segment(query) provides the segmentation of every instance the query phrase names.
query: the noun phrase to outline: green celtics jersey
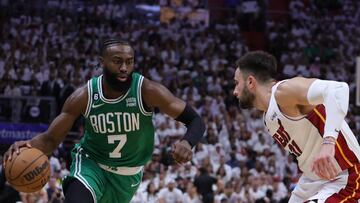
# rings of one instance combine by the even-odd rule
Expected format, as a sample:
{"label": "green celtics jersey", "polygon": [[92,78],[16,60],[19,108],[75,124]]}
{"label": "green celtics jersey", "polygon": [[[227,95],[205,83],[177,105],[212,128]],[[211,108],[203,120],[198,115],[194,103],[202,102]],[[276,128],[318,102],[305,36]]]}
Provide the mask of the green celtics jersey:
{"label": "green celtics jersey", "polygon": [[131,86],[125,94],[116,99],[106,99],[103,94],[102,79],[102,75],[98,77],[93,78],[88,81],[88,103],[86,111],[84,115],[85,119],[85,133],[80,143],[82,147],[91,159],[101,164],[114,167],[121,166],[132,167],[145,165],[151,157],[154,143],[154,128],[152,122],[152,113],[145,110],[143,105],[141,88],[144,77],[137,73],[133,73]]}

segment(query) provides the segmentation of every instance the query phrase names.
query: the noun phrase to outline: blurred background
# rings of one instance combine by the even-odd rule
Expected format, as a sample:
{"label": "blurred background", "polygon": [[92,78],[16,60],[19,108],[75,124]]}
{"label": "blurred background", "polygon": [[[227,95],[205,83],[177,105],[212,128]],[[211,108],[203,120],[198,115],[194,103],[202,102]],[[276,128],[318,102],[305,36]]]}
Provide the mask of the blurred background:
{"label": "blurred background", "polygon": [[[101,74],[101,70],[98,66],[99,44],[104,37],[119,36],[132,44],[135,50],[135,70],[152,80],[160,82],[170,89],[174,94],[190,103],[204,119],[207,127],[205,139],[195,147],[195,153],[192,161],[182,166],[174,165],[168,153],[172,143],[183,136],[185,127],[160,113],[155,114],[153,118],[156,128],[156,146],[152,160],[145,168],[143,182],[132,202],[158,202],[165,199],[166,191],[175,190],[173,203],[180,198],[182,203],[202,203],[201,198],[210,197],[217,203],[286,202],[300,175],[294,157],[281,149],[267,133],[261,119],[262,115],[254,110],[240,110],[236,99],[232,94],[234,86],[233,77],[236,60],[249,50],[265,50],[275,55],[278,61],[278,79],[301,76],[343,81],[350,85],[350,110],[346,119],[359,140],[360,125],[357,88],[359,82],[356,67],[356,57],[360,55],[360,1],[352,0],[163,0],[156,1],[136,0],[34,0],[30,1],[0,0],[0,151],[2,155],[14,141],[28,139],[47,129],[48,125],[59,112],[67,97],[77,88],[85,84],[91,77]],[[7,184],[0,186],[0,202],[63,202],[60,179],[69,173],[70,150],[81,138],[84,130],[83,119],[79,118],[66,139],[51,157],[52,179],[42,191],[32,194],[19,194]]]}

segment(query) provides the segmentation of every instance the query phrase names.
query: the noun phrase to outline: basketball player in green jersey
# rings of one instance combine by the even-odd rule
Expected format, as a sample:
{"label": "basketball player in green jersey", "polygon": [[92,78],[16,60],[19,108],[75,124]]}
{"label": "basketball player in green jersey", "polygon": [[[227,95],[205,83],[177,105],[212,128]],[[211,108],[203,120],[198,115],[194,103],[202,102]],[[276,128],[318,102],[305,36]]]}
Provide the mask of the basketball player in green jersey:
{"label": "basketball player in green jersey", "polygon": [[192,159],[192,149],[201,139],[205,130],[205,125],[197,113],[187,104],[173,95],[169,90],[160,84],[149,80],[134,71],[134,50],[129,44],[118,39],[110,39],[103,42],[100,60],[103,70],[103,75],[90,79],[86,85],[78,89],[67,99],[61,112],[50,125],[47,131],[38,135],[31,140],[15,142],[5,154],[4,160],[11,159],[12,152],[19,153],[19,147],[35,147],[50,155],[64,139],[76,119],[82,114],[85,119],[85,133],[79,144],[74,147],[72,154],[71,174],[64,179],[63,186],[65,194],[65,202],[76,203],[98,202],[105,203],[129,203],[142,179],[143,166],[148,162],[152,154],[154,142],[154,128],[152,122],[152,113],[155,108],[186,125],[187,131],[183,138],[174,144],[172,151],[174,159],[179,163],[184,163]]}

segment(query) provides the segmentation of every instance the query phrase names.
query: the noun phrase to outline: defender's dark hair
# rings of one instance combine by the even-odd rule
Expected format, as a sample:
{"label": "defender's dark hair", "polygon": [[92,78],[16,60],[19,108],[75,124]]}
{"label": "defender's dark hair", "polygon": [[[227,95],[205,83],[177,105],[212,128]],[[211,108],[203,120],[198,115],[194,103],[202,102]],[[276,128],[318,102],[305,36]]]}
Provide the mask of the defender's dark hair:
{"label": "defender's dark hair", "polygon": [[103,40],[100,46],[100,54],[103,55],[104,55],[108,47],[112,47],[111,46],[119,44],[120,45],[127,45],[131,47],[132,47],[130,43],[124,40],[117,38],[108,38]]}
{"label": "defender's dark hair", "polygon": [[267,82],[267,81],[275,79],[275,78],[277,71],[277,64],[276,60],[274,56],[266,52],[262,51],[253,51],[247,53],[238,60],[237,59],[236,66],[244,73],[244,77],[249,75],[247,74],[252,74],[261,82]]}

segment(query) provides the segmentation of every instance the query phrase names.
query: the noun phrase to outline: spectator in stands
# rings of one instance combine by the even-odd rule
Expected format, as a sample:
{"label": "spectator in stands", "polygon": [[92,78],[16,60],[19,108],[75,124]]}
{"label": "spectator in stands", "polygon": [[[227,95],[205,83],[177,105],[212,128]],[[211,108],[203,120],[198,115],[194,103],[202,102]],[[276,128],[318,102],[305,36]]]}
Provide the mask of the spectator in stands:
{"label": "spectator in stands", "polygon": [[158,196],[159,203],[184,203],[183,199],[183,195],[182,191],[176,188],[176,183],[174,179],[170,178],[169,178],[166,180],[167,184],[166,182],[167,187],[164,188],[159,191]]}
{"label": "spectator in stands", "polygon": [[[67,98],[74,92],[76,88],[73,84],[73,80],[72,82],[67,76],[64,76],[63,79],[62,78],[64,84],[59,93],[58,102],[58,109],[62,109],[63,106]],[[75,79],[76,78],[72,79],[75,80]]]}
{"label": "spectator in stands", "polygon": [[53,153],[50,157],[49,162],[50,160],[51,175],[55,174],[54,173],[54,171],[58,171],[61,170],[61,167],[59,159],[54,155],[56,153]]}
{"label": "spectator in stands", "polygon": [[229,203],[237,203],[238,201],[236,194],[234,192],[234,188],[231,182],[226,182],[224,190],[224,192],[220,194],[215,197],[215,203],[224,203],[222,202]]}
{"label": "spectator in stands", "polygon": [[10,97],[15,97],[10,101],[11,107],[11,111],[12,109],[11,116],[11,121],[16,123],[20,121],[20,118],[22,110],[22,103],[20,99],[14,99],[17,97],[22,96],[21,90],[19,87],[19,83],[18,81],[10,80],[8,85],[6,86],[4,91],[4,95]]}
{"label": "spectator in stands", "polygon": [[59,174],[61,179],[62,179],[66,176],[70,174],[70,172],[67,168],[67,165],[65,161],[63,160],[62,159],[60,166],[61,164],[60,174]]}
{"label": "spectator in stands", "polygon": [[213,188],[212,190],[213,185],[217,183],[217,179],[209,175],[208,169],[203,167],[202,166],[199,170],[200,174],[196,177],[195,176],[194,184],[197,189],[198,193],[201,194],[203,202],[206,203],[212,203],[214,199],[214,195]]}
{"label": "spectator in stands", "polygon": [[202,203],[201,198],[197,191],[197,189],[192,182],[188,182],[186,190],[186,193],[184,195],[184,203]]}
{"label": "spectator in stands", "polygon": [[53,177],[51,177],[48,183],[48,188],[46,190],[48,198],[49,203],[60,203],[64,202],[64,198],[61,188],[60,190],[60,186],[57,182],[57,179]]}
{"label": "spectator in stands", "polygon": [[226,164],[233,168],[238,167],[240,167],[240,163],[236,158],[236,152],[234,151],[233,150],[230,154],[230,160],[227,161]]}
{"label": "spectator in stands", "polygon": [[152,182],[150,182],[147,187],[146,190],[145,194],[145,198],[144,198],[146,202],[151,203],[156,203],[157,201],[157,196],[158,190],[156,188],[155,184]]}
{"label": "spectator in stands", "polygon": [[56,71],[54,69],[52,73],[51,71],[50,74],[49,80],[43,82],[41,86],[41,90],[40,91],[42,96],[52,96],[56,98],[58,98],[61,90],[60,84],[58,83],[56,79],[57,77]]}
{"label": "spectator in stands", "polygon": [[48,201],[48,196],[46,191],[44,188],[36,192],[30,193],[20,193],[22,203],[47,203]]}

